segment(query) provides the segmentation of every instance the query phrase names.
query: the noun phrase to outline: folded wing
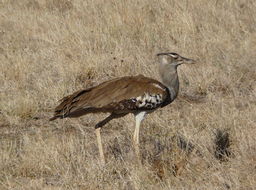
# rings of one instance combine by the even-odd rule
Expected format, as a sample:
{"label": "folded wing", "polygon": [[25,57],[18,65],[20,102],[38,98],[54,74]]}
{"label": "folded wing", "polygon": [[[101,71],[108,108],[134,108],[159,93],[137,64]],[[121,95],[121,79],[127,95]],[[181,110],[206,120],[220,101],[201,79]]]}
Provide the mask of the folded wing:
{"label": "folded wing", "polygon": [[133,76],[117,78],[100,84],[94,87],[76,92],[62,99],[60,104],[55,109],[55,113],[54,117],[49,120],[53,120],[57,118],[72,117],[77,117],[89,113],[101,112],[122,113],[127,113],[134,112],[137,110],[148,110],[157,108],[166,101],[168,94],[168,89],[161,83],[156,80],[146,77],[142,75]]}

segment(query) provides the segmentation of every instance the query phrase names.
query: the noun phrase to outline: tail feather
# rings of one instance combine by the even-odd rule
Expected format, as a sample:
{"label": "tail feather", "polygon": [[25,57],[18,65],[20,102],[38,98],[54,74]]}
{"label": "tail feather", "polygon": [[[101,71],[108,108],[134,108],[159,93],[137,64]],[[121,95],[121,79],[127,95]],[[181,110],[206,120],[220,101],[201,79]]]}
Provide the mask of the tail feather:
{"label": "tail feather", "polygon": [[51,121],[58,119],[62,119],[68,117],[72,118],[79,117],[83,115],[85,115],[91,113],[103,112],[107,110],[105,110],[100,108],[96,108],[88,107],[90,108],[75,110],[77,111],[71,112],[69,113],[64,115],[62,114],[55,113],[55,115],[51,118],[48,120]]}
{"label": "tail feather", "polygon": [[51,121],[52,121],[58,118],[59,118],[59,116],[56,116],[52,117],[48,120]]}
{"label": "tail feather", "polygon": [[74,106],[74,105],[78,100],[79,102],[79,97],[84,94],[91,90],[89,89],[84,90],[78,91],[70,95],[65,97],[60,100],[60,104],[55,108],[54,112],[55,112],[53,117],[50,118],[49,121],[52,121],[59,118],[61,119],[67,117],[76,117],[76,115],[82,115],[81,112],[85,113],[85,109],[83,108],[84,109]]}

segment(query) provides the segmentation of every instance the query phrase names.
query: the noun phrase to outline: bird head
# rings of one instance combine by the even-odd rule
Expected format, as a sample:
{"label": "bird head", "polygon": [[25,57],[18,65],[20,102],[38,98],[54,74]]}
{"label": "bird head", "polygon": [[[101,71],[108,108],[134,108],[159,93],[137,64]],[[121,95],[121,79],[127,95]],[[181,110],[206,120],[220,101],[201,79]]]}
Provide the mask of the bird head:
{"label": "bird head", "polygon": [[176,53],[171,52],[169,53],[158,53],[157,56],[158,57],[161,64],[166,65],[171,65],[176,67],[182,64],[191,64],[195,63],[195,60],[183,57]]}

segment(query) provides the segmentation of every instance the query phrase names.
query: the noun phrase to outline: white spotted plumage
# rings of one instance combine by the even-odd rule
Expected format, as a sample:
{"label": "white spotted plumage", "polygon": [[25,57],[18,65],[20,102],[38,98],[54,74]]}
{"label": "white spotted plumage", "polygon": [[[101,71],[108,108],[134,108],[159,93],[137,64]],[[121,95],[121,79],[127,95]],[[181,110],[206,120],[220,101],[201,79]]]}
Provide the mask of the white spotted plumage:
{"label": "white spotted plumage", "polygon": [[140,96],[136,98],[135,99],[137,103],[137,107],[140,108],[156,108],[160,105],[162,104],[162,95],[160,94],[152,94],[146,93],[142,96]]}

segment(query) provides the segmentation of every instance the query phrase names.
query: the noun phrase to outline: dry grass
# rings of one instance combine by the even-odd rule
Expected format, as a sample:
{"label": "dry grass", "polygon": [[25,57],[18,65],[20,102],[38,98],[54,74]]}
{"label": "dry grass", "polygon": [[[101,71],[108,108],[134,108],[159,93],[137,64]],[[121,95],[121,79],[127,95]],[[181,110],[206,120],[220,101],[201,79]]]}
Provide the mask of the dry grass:
{"label": "dry grass", "polygon": [[[47,189],[51,190],[64,189],[219,189],[252,189],[256,187],[256,55],[256,0],[221,1],[211,1],[203,0],[193,1],[141,0],[121,1],[45,0],[0,0],[0,189]],[[48,122],[52,109],[60,98],[76,90],[94,85],[111,78],[119,76],[142,74],[158,78],[154,56],[157,52],[170,50],[198,60],[199,64],[189,67],[184,65],[179,69],[181,82],[180,96],[172,105],[147,116],[141,131],[141,145],[143,161],[142,166],[136,163],[131,145],[131,136],[134,128],[133,117],[129,116],[112,122],[105,127],[102,134],[108,163],[104,168],[100,167],[93,129],[96,123],[104,115],[89,115],[76,120],[70,119]]]}

